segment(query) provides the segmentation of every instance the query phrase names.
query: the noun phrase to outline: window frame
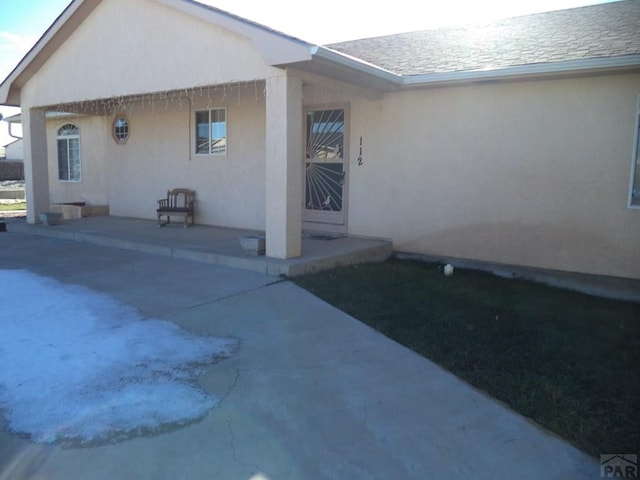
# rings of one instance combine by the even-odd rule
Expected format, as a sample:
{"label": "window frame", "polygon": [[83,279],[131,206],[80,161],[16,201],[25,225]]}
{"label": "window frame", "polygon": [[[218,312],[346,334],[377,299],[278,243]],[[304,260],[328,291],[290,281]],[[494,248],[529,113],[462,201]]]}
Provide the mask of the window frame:
{"label": "window frame", "polygon": [[[222,157],[228,155],[228,109],[225,107],[217,107],[213,108],[195,109],[193,114],[194,128],[192,139],[194,140],[194,154],[198,157],[206,157],[211,156]],[[215,151],[212,147],[213,140],[211,133],[211,129],[213,112],[220,112],[221,110],[224,114],[224,122],[215,122],[218,123],[224,123],[224,137],[216,137],[215,140],[224,139],[225,143],[224,144],[223,151]],[[209,148],[208,152],[199,152],[199,140],[198,125],[199,127],[198,114],[206,113],[208,117],[207,126],[208,141],[207,141]]]}
{"label": "window frame", "polygon": [[[118,114],[114,119],[112,123],[112,136],[118,145],[122,145],[126,144],[129,139],[131,135],[131,124],[127,116],[123,114]],[[126,135],[124,138],[120,138],[117,129],[122,127],[117,126],[118,122],[122,120],[126,121]]]}
{"label": "window frame", "polygon": [[[59,127],[56,132],[57,169],[57,175],[58,181],[68,183],[80,183],[82,180],[82,165],[81,156],[80,129],[76,124],[68,122]],[[77,171],[78,175],[77,178],[72,178],[71,158],[69,154],[70,152],[70,140],[77,140],[77,158],[78,166]],[[65,158],[66,170],[68,178],[61,178],[60,172],[61,174],[60,142],[65,141]],[[69,134],[62,132],[66,129],[69,129],[72,126],[76,133]]]}

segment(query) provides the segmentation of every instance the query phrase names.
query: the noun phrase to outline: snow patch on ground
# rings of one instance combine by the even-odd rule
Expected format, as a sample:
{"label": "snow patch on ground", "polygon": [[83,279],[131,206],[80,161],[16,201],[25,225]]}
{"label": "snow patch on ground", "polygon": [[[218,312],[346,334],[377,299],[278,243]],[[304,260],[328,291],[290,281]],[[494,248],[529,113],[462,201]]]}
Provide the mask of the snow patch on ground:
{"label": "snow patch on ground", "polygon": [[66,442],[82,445],[113,442],[141,434],[155,433],[199,420],[217,405],[218,399],[202,390],[196,383],[205,366],[232,355],[237,347],[234,339],[198,336],[170,322],[153,319],[143,320],[136,310],[106,295],[97,293],[81,286],[66,284],[22,270],[0,270],[0,304],[2,311],[0,326],[0,409],[4,414],[8,429],[41,443]]}
{"label": "snow patch on ground", "polygon": [[0,181],[0,188],[19,189],[24,189],[25,187],[25,181],[23,180],[4,180]]}

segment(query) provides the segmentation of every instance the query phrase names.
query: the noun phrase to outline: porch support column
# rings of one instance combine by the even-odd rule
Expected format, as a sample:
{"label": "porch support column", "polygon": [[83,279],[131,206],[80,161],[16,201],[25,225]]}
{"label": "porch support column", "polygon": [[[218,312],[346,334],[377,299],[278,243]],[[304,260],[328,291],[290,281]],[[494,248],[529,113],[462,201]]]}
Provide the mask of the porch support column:
{"label": "porch support column", "polygon": [[273,258],[284,259],[301,256],[303,174],[302,147],[302,80],[285,71],[282,76],[267,78],[266,84],[266,255]]}
{"label": "porch support column", "polygon": [[25,191],[27,206],[27,223],[34,224],[39,222],[39,213],[49,211],[50,205],[48,170],[47,140],[45,114],[43,110],[32,108],[23,110],[22,115],[24,156]]}

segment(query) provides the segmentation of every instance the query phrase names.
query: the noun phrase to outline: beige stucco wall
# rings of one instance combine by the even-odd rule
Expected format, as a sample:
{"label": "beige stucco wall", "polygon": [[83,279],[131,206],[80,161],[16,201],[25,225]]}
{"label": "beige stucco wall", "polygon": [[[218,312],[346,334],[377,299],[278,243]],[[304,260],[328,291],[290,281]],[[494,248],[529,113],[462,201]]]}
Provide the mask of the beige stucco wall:
{"label": "beige stucco wall", "polygon": [[[640,75],[628,75],[442,88],[386,95],[378,101],[353,97],[351,105],[351,149],[348,218],[349,233],[392,238],[396,250],[546,268],[640,278],[640,210],[627,208],[637,98],[640,93]],[[363,139],[363,166],[356,165],[360,135]],[[324,101],[331,102],[331,96],[324,92]]]}
{"label": "beige stucco wall", "polygon": [[99,98],[106,98],[145,93],[266,78],[278,71],[267,65],[250,40],[243,36],[151,0],[114,0],[100,3],[87,19],[81,23],[70,37],[48,60],[21,92],[22,106],[41,106]]}
{"label": "beige stucco wall", "polygon": [[[201,97],[198,91],[191,99],[129,105],[129,111],[125,112],[130,124],[130,139],[122,145],[116,143],[111,133],[114,117],[86,116],[48,122],[49,183],[52,203],[85,201],[91,204],[109,204],[111,215],[155,219],[156,200],[164,197],[169,188],[184,187],[196,190],[196,222],[201,224],[220,225],[243,228],[265,229],[265,120],[264,83],[255,83],[250,85],[228,86],[210,89],[210,96],[206,89]],[[227,108],[228,147],[226,155],[195,155],[193,145],[193,119],[195,109]],[[76,124],[80,129],[82,172],[82,182],[61,182],[57,180],[56,161],[56,130],[67,121]]]}
{"label": "beige stucco wall", "polygon": [[209,103],[208,99],[195,97],[191,109],[185,101],[182,109],[177,105],[164,106],[152,113],[149,109],[134,111],[129,117],[131,128],[131,139],[124,145],[116,145],[113,141],[111,149],[113,161],[110,169],[109,190],[112,215],[154,218],[157,199],[164,197],[167,188],[184,187],[196,190],[197,206],[196,223],[264,229],[265,167],[265,126],[264,100],[261,87],[257,99],[252,88],[240,88],[240,94],[233,88],[226,87],[226,101],[222,101],[223,91],[218,92],[218,101],[211,101],[210,107],[227,107],[227,155],[202,156],[193,154],[193,111],[198,108],[206,108]]}

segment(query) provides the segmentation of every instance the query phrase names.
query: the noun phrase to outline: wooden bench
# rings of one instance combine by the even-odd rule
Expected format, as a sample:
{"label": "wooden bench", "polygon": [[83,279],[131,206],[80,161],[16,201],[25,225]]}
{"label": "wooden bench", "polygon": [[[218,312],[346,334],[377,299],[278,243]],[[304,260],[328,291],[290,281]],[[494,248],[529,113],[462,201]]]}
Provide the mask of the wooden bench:
{"label": "wooden bench", "polygon": [[[170,216],[184,216],[184,228],[188,227],[188,219],[191,218],[191,225],[194,225],[194,213],[195,191],[184,188],[177,188],[168,190],[167,197],[158,201],[157,215],[158,219],[158,226],[161,227],[170,223]],[[161,216],[166,216],[168,220],[164,223],[161,222]]]}

